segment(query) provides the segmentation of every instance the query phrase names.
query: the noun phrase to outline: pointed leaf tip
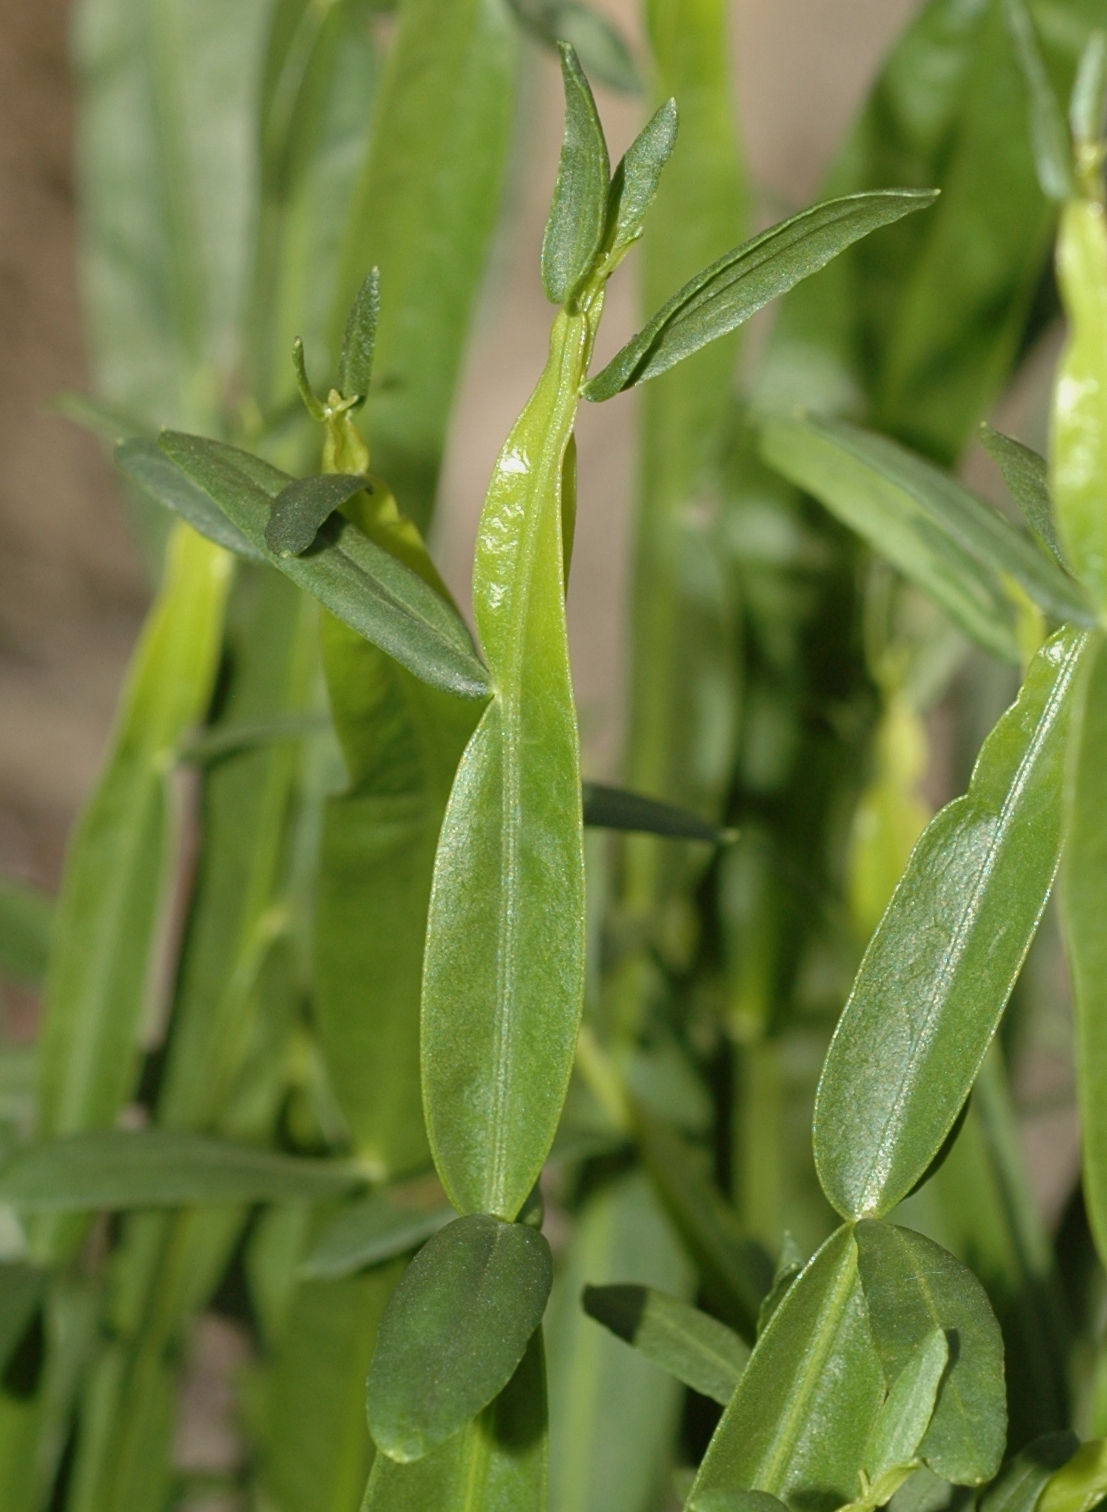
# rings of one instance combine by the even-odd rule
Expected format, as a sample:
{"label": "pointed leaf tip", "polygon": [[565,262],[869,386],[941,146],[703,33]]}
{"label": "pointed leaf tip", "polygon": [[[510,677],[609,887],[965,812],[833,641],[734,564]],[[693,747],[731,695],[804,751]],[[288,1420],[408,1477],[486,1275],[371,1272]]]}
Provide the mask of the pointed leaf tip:
{"label": "pointed leaf tip", "polygon": [[605,229],[610,167],[606,144],[592,93],[572,45],[559,41],[565,96],[565,128],[556,183],[542,247],[541,272],[544,289],[553,304],[564,305],[588,273],[600,248]]}

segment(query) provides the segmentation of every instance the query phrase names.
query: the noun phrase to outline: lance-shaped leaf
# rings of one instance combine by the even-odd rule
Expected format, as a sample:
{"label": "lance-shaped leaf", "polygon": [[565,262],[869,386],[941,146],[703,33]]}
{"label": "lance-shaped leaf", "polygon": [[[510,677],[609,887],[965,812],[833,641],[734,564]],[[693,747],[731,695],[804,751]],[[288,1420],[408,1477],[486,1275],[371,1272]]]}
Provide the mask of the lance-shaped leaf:
{"label": "lance-shaped leaf", "polygon": [[514,1218],[535,1182],[555,1136],[573,1062],[584,992],[584,874],[579,747],[567,641],[561,487],[580,386],[599,311],[560,313],[554,323],[547,368],[499,455],[482,513],[474,564],[474,609],[495,692],[460,762],[439,839],[428,921],[423,981],[422,1054],[424,1102],[432,1151],[448,1195],[459,1211],[483,1211]]}
{"label": "lance-shaped leaf", "polygon": [[363,405],[367,396],[372,373],[380,304],[379,269],[372,268],[357,293],[347,318],[339,366],[338,383],[339,392],[347,399],[358,399],[355,410]]}
{"label": "lance-shaped leaf", "polygon": [[766,1491],[786,1501],[815,1489],[839,1506],[856,1496],[872,1427],[885,1396],[885,1385],[860,1283],[852,1231],[847,1225],[830,1237],[791,1288],[758,1341],[738,1387],[715,1432],[687,1502],[693,1509],[713,1505],[705,1498],[740,1489]]}
{"label": "lance-shaped leaf", "polygon": [[[204,438],[166,431],[160,439],[160,449],[183,474],[205,492],[262,557],[320,600],[333,614],[431,685],[468,698],[487,694],[487,677],[473,650],[468,631],[452,606],[406,565],[343,517],[335,516],[321,529],[316,549],[304,557],[280,557],[269,551],[264,538],[274,500],[293,479],[248,453]],[[168,491],[159,496],[172,509],[176,503]],[[150,443],[129,442],[129,450]]]}
{"label": "lance-shaped leaf", "polygon": [[1038,1505],[1039,1512],[1091,1512],[1107,1495],[1107,1439],[1101,1438],[1084,1444],[1051,1476],[1042,1492]]}
{"label": "lance-shaped leaf", "polygon": [[615,170],[608,194],[608,218],[612,225],[609,234],[611,256],[618,257],[642,234],[644,220],[657,192],[662,172],[671,155],[676,141],[678,121],[676,101],[671,98],[660,107],[630,146]]}
{"label": "lance-shaped leaf", "polygon": [[1009,522],[940,469],[892,441],[844,422],[811,418],[797,421],[771,420],[763,430],[763,452],[774,467],[821,499],[843,522],[858,530],[878,551],[937,598],[974,638],[998,650],[1005,604],[998,573],[1009,573],[1036,602],[1055,618],[1090,626],[1095,618],[1080,587]]}
{"label": "lance-shaped leaf", "polygon": [[829,262],[842,250],[869,233],[933,203],[936,191],[901,189],[851,196],[817,205],[781,223],[721,257],[678,291],[583,390],[585,398],[598,402],[660,374],[719,337],[737,328],[765,305]]}
{"label": "lance-shaped leaf", "polygon": [[445,1197],[440,1183],[434,1175],[392,1185],[340,1210],[319,1235],[300,1269],[304,1278],[323,1279],[343,1277],[416,1249],[457,1216]]}
{"label": "lance-shaped leaf", "polygon": [[0,1168],[0,1200],[24,1212],[60,1212],[231,1203],[321,1200],[340,1195],[364,1183],[360,1173],[339,1163],[293,1157],[175,1129],[151,1128],[139,1131],[97,1130],[36,1144],[18,1152]]}
{"label": "lance-shaped leaf", "polygon": [[1064,565],[1053,519],[1048,483],[1048,466],[1044,458],[1027,446],[982,423],[979,432],[981,442],[995,462],[1012,497],[1035,533],[1048,547],[1060,564]]}
{"label": "lance-shaped leaf", "polygon": [[1005,17],[1014,42],[1029,94],[1029,125],[1035,165],[1040,187],[1048,198],[1063,202],[1072,191],[1071,147],[1063,113],[1053,88],[1039,44],[1033,19],[1023,0],[1004,0]]}
{"label": "lance-shaped leaf", "polygon": [[891,1382],[888,1394],[874,1422],[865,1458],[865,1471],[872,1483],[899,1474],[900,1484],[916,1458],[916,1454],[931,1422],[940,1385],[950,1359],[949,1344],[944,1330],[935,1327],[901,1363]]}
{"label": "lance-shaped leaf", "polygon": [[571,45],[563,42],[558,45],[564,83],[566,108],[564,137],[550,213],[544,235],[541,259],[542,282],[548,298],[555,304],[565,304],[592,267],[604,236],[610,168],[606,143],[589,86]]}
{"label": "lance-shaped leaf", "polygon": [[278,556],[300,556],[311,546],[322,524],[338,509],[362,490],[372,491],[372,485],[365,477],[339,474],[327,474],[298,479],[287,484],[276,497],[265,533],[266,546]]}
{"label": "lance-shaped leaf", "polygon": [[536,1330],[512,1379],[489,1406],[446,1442],[417,1461],[400,1464],[384,1454],[376,1455],[361,1512],[427,1512],[431,1509],[480,1508],[482,1512],[543,1512],[546,1507],[547,1455],[546,1373],[541,1330]]}
{"label": "lance-shaped leaf", "polygon": [[1076,1012],[1077,1055],[1076,1061],[1081,1117],[1084,1198],[1099,1255],[1107,1255],[1107,911],[1107,639],[1096,637],[1067,774],[1066,809],[1066,848],[1063,877],[1062,904]]}
{"label": "lance-shaped leaf", "polygon": [[936,1474],[956,1484],[978,1485],[994,1477],[1002,1458],[1007,1426],[1002,1337],[984,1290],[972,1272],[952,1255],[920,1234],[890,1224],[863,1222],[856,1226],[858,1263],[873,1334],[890,1387],[937,1330],[954,1342],[929,1425],[917,1446],[919,1456]]}
{"label": "lance-shaped leaf", "polygon": [[581,1300],[585,1312],[684,1384],[725,1406],[733,1395],[751,1350],[733,1330],[708,1314],[655,1288],[632,1284],[585,1286]]}
{"label": "lance-shaped leaf", "polygon": [[1069,1461],[1081,1445],[1076,1433],[1067,1430],[1045,1434],[1034,1440],[1022,1450],[1006,1465],[998,1478],[983,1494],[979,1504],[982,1512],[1034,1512],[1044,1487],[1054,1473]]}
{"label": "lance-shaped leaf", "polygon": [[823,1187],[834,1206],[846,1216],[879,1216],[908,1194],[927,1170],[960,1114],[1037,928],[1054,879],[1061,843],[1061,781],[1075,682],[1087,636],[1067,629],[1050,638],[1034,658],[1021,694],[983,743],[967,794],[945,807],[924,831],[865,955],[824,1064],[814,1118],[815,1159]]}
{"label": "lance-shaped leaf", "polygon": [[31,984],[40,983],[46,971],[53,929],[54,906],[50,900],[35,890],[9,880],[0,882],[0,976]]}
{"label": "lance-shaped leaf", "polygon": [[734,838],[734,832],[716,825],[687,810],[636,793],[602,784],[586,782],[582,785],[584,825],[630,832],[648,833],[675,838],[699,840],[712,844],[720,844]]}
{"label": "lance-shaped leaf", "polygon": [[268,560],[266,551],[252,542],[224,513],[208,494],[163,453],[154,441],[144,438],[134,438],[120,444],[115,451],[116,462],[128,476],[134,479],[151,499],[182,518],[204,537],[244,558],[259,561]]}
{"label": "lance-shaped leaf", "polygon": [[472,1214],[446,1226],[425,1245],[405,1273],[382,1320],[367,1389],[368,1424],[379,1449],[401,1464],[420,1459],[483,1410],[510,1381],[544,1312],[552,1281],[552,1259],[546,1239],[530,1225],[509,1223],[485,1214]]}
{"label": "lance-shaped leaf", "polygon": [[1057,253],[1058,280],[1070,330],[1054,388],[1051,430],[1051,491],[1059,533],[1073,571],[1087,587],[1101,613],[1107,610],[1107,471],[1107,226],[1101,205],[1078,199],[1064,206]]}

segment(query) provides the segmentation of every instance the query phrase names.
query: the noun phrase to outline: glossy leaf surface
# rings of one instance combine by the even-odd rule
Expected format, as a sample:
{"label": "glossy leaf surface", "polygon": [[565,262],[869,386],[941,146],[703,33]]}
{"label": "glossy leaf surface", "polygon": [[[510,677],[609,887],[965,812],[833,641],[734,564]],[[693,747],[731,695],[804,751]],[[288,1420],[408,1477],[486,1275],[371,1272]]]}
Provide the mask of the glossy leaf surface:
{"label": "glossy leaf surface", "polygon": [[1080,1443],[1077,1435],[1069,1430],[1044,1435],[1032,1441],[1008,1463],[994,1483],[986,1489],[980,1501],[981,1512],[1034,1512],[1044,1487],[1054,1472],[1072,1458]]}
{"label": "glossy leaf surface", "polygon": [[148,1129],[136,1132],[96,1130],[28,1147],[10,1158],[0,1169],[0,1200],[26,1212],[73,1211],[225,1203],[320,1200],[342,1194],[362,1184],[361,1174],[337,1163],[296,1158],[174,1129]]}
{"label": "glossy leaf surface", "polygon": [[40,983],[46,971],[53,929],[54,906],[50,900],[35,890],[10,880],[0,881],[0,975],[21,982]]}
{"label": "glossy leaf surface", "polygon": [[394,1185],[339,1210],[316,1239],[300,1269],[302,1276],[313,1279],[338,1278],[371,1267],[417,1248],[457,1216],[448,1203],[437,1179],[432,1176]]}
{"label": "glossy leaf surface", "polygon": [[918,1453],[932,1471],[953,1483],[978,1485],[994,1477],[1003,1455],[1007,1426],[1002,1337],[983,1288],[970,1270],[945,1250],[920,1234],[893,1225],[864,1222],[855,1228],[859,1268],[873,1334],[890,1388],[918,1350],[927,1344],[936,1328],[953,1342],[929,1426],[918,1445]]}
{"label": "glossy leaf surface", "polygon": [[444,1507],[459,1512],[545,1512],[547,1465],[547,1418],[545,1368],[541,1330],[536,1330],[513,1377],[494,1402],[442,1445],[414,1463],[400,1464],[381,1453],[376,1457],[361,1512],[428,1512]]}
{"label": "glossy leaf surface", "polygon": [[1101,615],[1107,610],[1107,340],[1107,217],[1100,203],[1076,199],[1063,208],[1057,255],[1058,280],[1069,324],[1069,334],[1055,385],[1051,423],[1051,490],[1059,533],[1073,571],[1088,589]]}
{"label": "glossy leaf surface", "polygon": [[461,759],[441,831],[429,914],[423,982],[422,1049],[424,1099],[432,1151],[448,1195],[459,1211],[485,1211],[512,1219],[535,1183],[555,1134],[572,1067],[584,990],[584,870],[579,748],[567,643],[561,499],[562,469],[601,299],[586,314],[560,314],[554,322],[547,369],[500,453],[482,512],[474,565],[474,609],[495,693]]}
{"label": "glossy leaf surface", "polygon": [[1087,637],[1066,629],[1050,639],[1034,659],[1019,697],[993,730],[979,754],[968,793],[945,807],[924,831],[862,962],[824,1065],[815,1111],[814,1142],[817,1167],[826,1195],[844,1216],[880,1216],[907,1194],[930,1166],[965,1102],[1034,935],[1053,882],[1061,844],[1060,788],[1074,685]]}
{"label": "glossy leaf surface", "polygon": [[1107,1254],[1107,932],[1104,909],[1107,905],[1107,641],[1100,635],[1094,642],[1067,778],[1066,849],[1063,876],[1062,903],[1076,1015],[1077,1046],[1076,1065],[1081,1120],[1084,1199],[1099,1254]]}
{"label": "glossy leaf surface", "polygon": [[292,479],[246,452],[207,439],[165,432],[158,443],[165,454],[212,498],[266,559],[317,598],[340,619],[432,685],[463,696],[482,697],[488,685],[463,622],[441,596],[410,569],[348,521],[336,516],[320,533],[319,547],[306,558],[274,556],[264,544],[272,503]]}
{"label": "glossy leaf surface", "polygon": [[484,1409],[511,1380],[543,1315],[552,1282],[552,1260],[547,1242],[536,1229],[476,1213],[446,1226],[426,1244],[407,1270],[383,1317],[367,1389],[368,1424],[378,1448],[401,1464],[422,1458]]}
{"label": "glossy leaf surface", "polygon": [[600,1287],[586,1286],[580,1299],[586,1313],[684,1384],[726,1406],[732,1395],[751,1352],[738,1335],[719,1321],[687,1303],[649,1287],[630,1284],[614,1284]]}
{"label": "glossy leaf surface", "polygon": [[739,327],[763,306],[821,268],[857,239],[933,203],[935,196],[931,191],[893,190],[842,198],[802,212],[728,253],[685,285],[583,390],[586,398],[598,402],[658,375],[721,336]]}
{"label": "glossy leaf surface", "polygon": [[841,1228],[831,1237],[792,1286],[760,1338],[733,1397],[716,1430],[688,1499],[695,1510],[706,1496],[741,1490],[766,1491],[798,1509],[813,1490],[841,1505],[857,1494],[869,1436],[886,1391],[879,1358],[870,1330],[851,1228]]}
{"label": "glossy leaf surface", "polygon": [[982,444],[994,460],[1008,489],[1030,526],[1063,566],[1063,558],[1053,519],[1048,483],[1048,466],[1044,458],[1030,448],[983,423],[979,433]]}
{"label": "glossy leaf surface", "polygon": [[265,540],[269,550],[280,556],[300,556],[312,545],[319,529],[328,517],[359,492],[372,486],[364,477],[330,474],[295,480],[287,484],[275,498],[271,517],[265,531]]}
{"label": "glossy leaf surface", "polygon": [[550,213],[543,240],[541,260],[542,282],[548,298],[555,304],[564,304],[591,269],[604,235],[610,170],[606,143],[589,86],[571,45],[562,42],[559,47],[565,92],[565,131]]}

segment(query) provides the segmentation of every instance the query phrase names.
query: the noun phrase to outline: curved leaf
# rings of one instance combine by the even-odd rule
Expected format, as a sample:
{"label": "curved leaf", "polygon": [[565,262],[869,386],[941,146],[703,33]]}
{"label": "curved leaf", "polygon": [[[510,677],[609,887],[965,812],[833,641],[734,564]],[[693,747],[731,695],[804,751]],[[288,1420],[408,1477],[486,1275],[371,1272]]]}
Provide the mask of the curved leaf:
{"label": "curved leaf", "polygon": [[912,1190],[941,1147],[965,1102],[1037,928],[1056,873],[1061,841],[1061,782],[1074,686],[1088,636],[1066,629],[1048,640],[1032,663],[1019,698],[991,732],[980,753],[967,794],[945,807],[923,832],[863,960],[824,1064],[815,1110],[814,1147],[819,1178],[832,1204],[845,1216],[881,1216]]}
{"label": "curved leaf", "polygon": [[300,1268],[300,1274],[307,1279],[329,1279],[349,1275],[416,1249],[458,1215],[447,1201],[438,1180],[432,1176],[393,1185],[340,1209],[318,1236]]}
{"label": "curved leaf", "polygon": [[981,1512],[1034,1512],[1043,1489],[1053,1473],[1069,1461],[1080,1446],[1079,1437],[1069,1430],[1046,1434],[1034,1440],[1007,1464],[998,1478],[983,1494],[980,1501]]}
{"label": "curved leaf", "polygon": [[997,1472],[1006,1442],[1007,1421],[1002,1336],[982,1285],[965,1265],[932,1241],[915,1232],[884,1223],[862,1222],[855,1229],[859,1269],[874,1339],[891,1389],[918,1349],[927,1344],[937,1329],[954,1343],[929,1425],[917,1446],[919,1455],[934,1473],[955,1484],[978,1485],[990,1480]]}
{"label": "curved leaf", "polygon": [[195,483],[163,453],[154,441],[144,438],[132,438],[116,446],[115,459],[122,470],[135,480],[150,498],[181,517],[205,538],[244,558],[260,562],[268,560],[266,551],[255,544],[233,524],[207,493]]}
{"label": "curved leaf", "polygon": [[1012,497],[1035,533],[1048,547],[1060,564],[1065,565],[1053,520],[1048,484],[1048,466],[1044,458],[1025,445],[982,423],[979,430],[981,442],[995,462]]}
{"label": "curved leaf", "polygon": [[320,528],[330,515],[363,489],[372,492],[372,484],[364,477],[330,473],[293,480],[283,488],[274,501],[271,516],[265,530],[266,546],[278,556],[301,556],[312,545]]}
{"label": "curved leaf", "polygon": [[565,131],[551,208],[542,244],[541,275],[546,295],[555,304],[564,304],[591,269],[602,242],[605,228],[610,170],[607,147],[590,89],[571,45],[562,41],[558,45],[565,91]]}
{"label": "curved leaf", "polygon": [[858,239],[934,202],[936,190],[885,190],[830,201],[801,212],[724,255],[679,290],[583,390],[584,398],[598,402],[660,374],[719,337],[737,328],[768,303],[819,269]]}
{"label": "curved leaf", "polygon": [[1052,1475],[1043,1490],[1037,1505],[1039,1512],[1091,1512],[1107,1495],[1107,1439],[1098,1439],[1084,1444]]}
{"label": "curved leaf", "polygon": [[420,1459],[483,1410],[509,1382],[540,1322],[552,1285],[552,1260],[546,1239],[530,1225],[509,1223],[485,1214],[472,1214],[447,1225],[425,1245],[405,1273],[382,1320],[366,1393],[370,1428],[378,1448],[400,1464]]}
{"label": "curved leaf", "polygon": [[738,1335],[710,1315],[662,1291],[633,1283],[585,1287],[580,1301],[586,1313],[687,1386],[725,1406],[730,1401],[751,1352]]}

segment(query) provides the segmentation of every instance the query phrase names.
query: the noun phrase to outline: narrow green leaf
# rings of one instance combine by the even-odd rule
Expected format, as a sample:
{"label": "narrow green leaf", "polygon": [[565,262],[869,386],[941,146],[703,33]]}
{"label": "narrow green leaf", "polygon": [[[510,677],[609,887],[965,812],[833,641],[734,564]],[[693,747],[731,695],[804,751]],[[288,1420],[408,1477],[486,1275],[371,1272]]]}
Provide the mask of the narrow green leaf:
{"label": "narrow green leaf", "polygon": [[887,439],[841,421],[811,419],[797,421],[769,420],[764,429],[763,454],[788,477],[813,492],[908,576],[927,589],[974,638],[998,648],[1004,597],[997,574],[1009,573],[1043,609],[1057,618],[1086,625],[1094,623],[1093,613],[1078,586],[998,513],[941,470]]}
{"label": "narrow green leaf", "polygon": [[514,123],[518,46],[515,25],[505,5],[488,0],[402,0],[375,108],[370,151],[349,203],[330,318],[330,345],[336,358],[349,308],[370,267],[380,269],[381,305],[374,360],[376,380],[362,418],[375,469],[388,480],[404,514],[425,532],[431,520],[447,427],[474,302],[481,283],[489,241],[499,213],[501,188]]}
{"label": "narrow green leaf", "polygon": [[996,1481],[985,1490],[980,1501],[981,1512],[1035,1512],[1043,1489],[1053,1473],[1069,1461],[1081,1445],[1076,1433],[1067,1430],[1047,1434],[1035,1439],[1006,1465]]}
{"label": "narrow green leaf", "polygon": [[371,268],[351,307],[345,329],[339,368],[338,391],[347,399],[359,398],[358,409],[366,400],[372,373],[380,302],[379,285],[379,269]]}
{"label": "narrow green leaf", "polygon": [[548,298],[558,306],[566,303],[592,268],[603,239],[610,174],[608,151],[592,94],[572,46],[562,41],[558,46],[564,83],[566,111],[564,136],[553,198],[542,245],[541,268],[543,285]]}
{"label": "narrow green leaf", "polygon": [[0,880],[0,976],[31,984],[41,983],[46,972],[53,930],[54,905],[48,898],[31,888],[8,879]]}
{"label": "narrow green leaf", "polygon": [[772,1285],[772,1262],[762,1247],[743,1232],[737,1217],[710,1180],[701,1162],[688,1144],[663,1124],[639,1108],[636,1113],[641,1158],[671,1219],[700,1270],[703,1287],[711,1306],[748,1341],[754,1339],[760,1304]]}
{"label": "narrow green leaf", "polygon": [[1037,928],[1056,873],[1061,841],[1061,778],[1076,676],[1088,637],[1066,629],[1047,641],[1032,663],[1019,698],[996,725],[980,752],[967,794],[945,807],[926,828],[866,953],[828,1053],[819,1086],[814,1123],[815,1159],[825,1193],[844,1216],[880,1216],[909,1192],[927,1169],[960,1114]]}
{"label": "narrow green leaf", "polygon": [[540,1321],[552,1283],[552,1260],[546,1239],[529,1225],[508,1223],[484,1214],[472,1214],[447,1225],[426,1244],[408,1268],[384,1315],[366,1390],[370,1430],[379,1449],[401,1464],[420,1459],[483,1410],[511,1380]]}
{"label": "narrow green leaf", "polygon": [[849,196],[813,207],[779,224],[720,258],[679,290],[583,390],[584,397],[599,402],[662,373],[712,341],[739,327],[762,307],[822,267],[858,239],[934,202],[937,191],[904,189]]}
{"label": "narrow green leaf", "polygon": [[436,1177],[428,1176],[390,1186],[340,1210],[319,1235],[299,1270],[306,1279],[327,1279],[345,1276],[404,1254],[418,1247],[456,1217]]}
{"label": "narrow green leaf", "polygon": [[463,697],[483,697],[487,692],[487,678],[473,650],[471,639],[457,612],[407,566],[370,539],[352,523],[338,516],[323,527],[319,547],[305,557],[275,557],[264,544],[272,503],[292,479],[248,453],[203,438],[165,432],[158,443],[167,457],[214,501],[264,558],[317,598],[340,619],[430,684]]}
{"label": "narrow green leaf", "polygon": [[1002,1337],[983,1288],[969,1269],[932,1241],[909,1230],[882,1223],[861,1222],[855,1229],[861,1279],[872,1329],[887,1380],[893,1384],[916,1350],[928,1342],[936,1328],[956,1342],[929,1426],[917,1451],[932,1471],[955,1484],[979,1485],[997,1473],[1005,1445],[1007,1426]]}
{"label": "narrow green leaf", "polygon": [[1070,330],[1055,382],[1051,423],[1051,491],[1059,533],[1073,571],[1087,587],[1101,615],[1107,610],[1107,508],[1103,507],[1107,483],[1107,230],[1102,205],[1077,199],[1066,204],[1062,214],[1057,257],[1058,280]]}
{"label": "narrow green leaf", "polygon": [[472,577],[475,614],[495,691],[458,767],[439,840],[428,922],[423,984],[422,1065],[428,1132],[437,1167],[455,1208],[514,1217],[537,1179],[556,1132],[571,1072],[583,1002],[585,953],[584,860],[578,737],[567,641],[561,493],[564,462],[601,301],[585,312],[561,311],[554,323],[546,369],[499,455],[481,516]]}
{"label": "narrow green leaf", "polygon": [[239,723],[232,721],[187,737],[178,748],[178,760],[199,766],[207,766],[235,756],[286,743],[295,743],[312,734],[318,734],[330,726],[325,714],[294,714],[254,723]]}
{"label": "narrow green leaf", "polygon": [[1039,539],[1044,542],[1060,564],[1065,565],[1053,520],[1048,483],[1048,465],[1043,457],[1025,445],[982,423],[979,430],[981,442],[995,462],[1012,497]]}
{"label": "narrow green leaf", "polygon": [[726,1406],[732,1395],[751,1352],[738,1335],[710,1315],[654,1288],[631,1284],[584,1287],[581,1302],[586,1313],[686,1385]]}
{"label": "narrow green leaf", "polygon": [[887,1474],[911,1465],[931,1422],[940,1385],[950,1359],[950,1349],[945,1332],[941,1328],[932,1330],[900,1365],[892,1380],[887,1396],[874,1422],[866,1452],[865,1469],[870,1480],[875,1482]]}
{"label": "narrow green leaf", "polygon": [[1103,926],[1107,901],[1107,639],[1100,635],[1095,639],[1067,774],[1066,812],[1066,847],[1061,898],[1076,1013],[1077,1054],[1076,1066],[1081,1118],[1084,1199],[1098,1252],[1107,1255],[1107,929]]}
{"label": "narrow green leaf", "polygon": [[151,1128],[136,1132],[95,1130],[30,1146],[16,1153],[0,1169],[0,1200],[24,1212],[69,1212],[186,1205],[320,1200],[347,1192],[364,1183],[360,1172],[336,1163],[287,1156],[177,1129]]}
{"label": "narrow green leaf", "polygon": [[599,82],[619,91],[632,94],[641,92],[642,84],[631,49],[620,31],[602,12],[580,0],[510,0],[511,7],[520,23],[537,39],[556,50],[559,41],[572,46],[584,70]]}
{"label": "narrow green leaf", "polygon": [[1089,37],[1080,61],[1070,101],[1069,118],[1071,133],[1078,147],[1094,147],[1103,137],[1107,107],[1107,33],[1099,29]]}
{"label": "narrow green leaf", "polygon": [[376,1456],[361,1512],[428,1512],[432,1509],[461,1509],[484,1512],[546,1512],[547,1424],[545,1369],[541,1329],[536,1329],[512,1378],[492,1404],[439,1447],[413,1463],[399,1464],[383,1453]]}
{"label": "narrow green leaf", "polygon": [[644,221],[657,193],[662,173],[672,153],[677,138],[678,116],[676,101],[669,98],[655,113],[633,142],[616,168],[608,193],[610,257],[621,255],[642,233]]}
{"label": "narrow green leaf", "polygon": [[1107,1440],[1099,1439],[1084,1444],[1050,1477],[1037,1503],[1038,1512],[1091,1512],[1107,1495]]}
{"label": "narrow green leaf", "polygon": [[727,842],[734,837],[734,832],[715,825],[686,810],[632,792],[602,784],[585,782],[583,786],[583,812],[585,825],[589,826],[702,841],[716,845]]}
{"label": "narrow green leaf", "polygon": [[363,476],[329,474],[309,477],[292,481],[283,488],[274,501],[272,514],[265,530],[265,540],[269,550],[281,557],[303,555],[313,543],[321,526],[340,507],[362,490],[372,491],[372,484]]}
{"label": "narrow green leaf", "polygon": [[1052,200],[1063,201],[1072,193],[1071,148],[1063,114],[1040,49],[1034,22],[1023,0],[1004,0],[1005,17],[1014,42],[1029,94],[1031,140],[1039,183],[1043,193]]}
{"label": "narrow green leaf", "polygon": [[840,1506],[857,1495],[869,1435],[885,1395],[880,1359],[871,1337],[851,1227],[845,1226],[828,1239],[787,1294],[756,1346],[738,1387],[715,1432],[688,1499],[691,1508],[699,1509],[707,1496],[741,1489],[765,1491],[797,1506],[814,1490]]}
{"label": "narrow green leaf", "polygon": [[257,561],[267,561],[267,554],[240,531],[206,493],[163,454],[155,442],[146,438],[133,438],[117,446],[115,457],[120,468],[141,487],[147,496],[182,518],[207,539],[245,558]]}

